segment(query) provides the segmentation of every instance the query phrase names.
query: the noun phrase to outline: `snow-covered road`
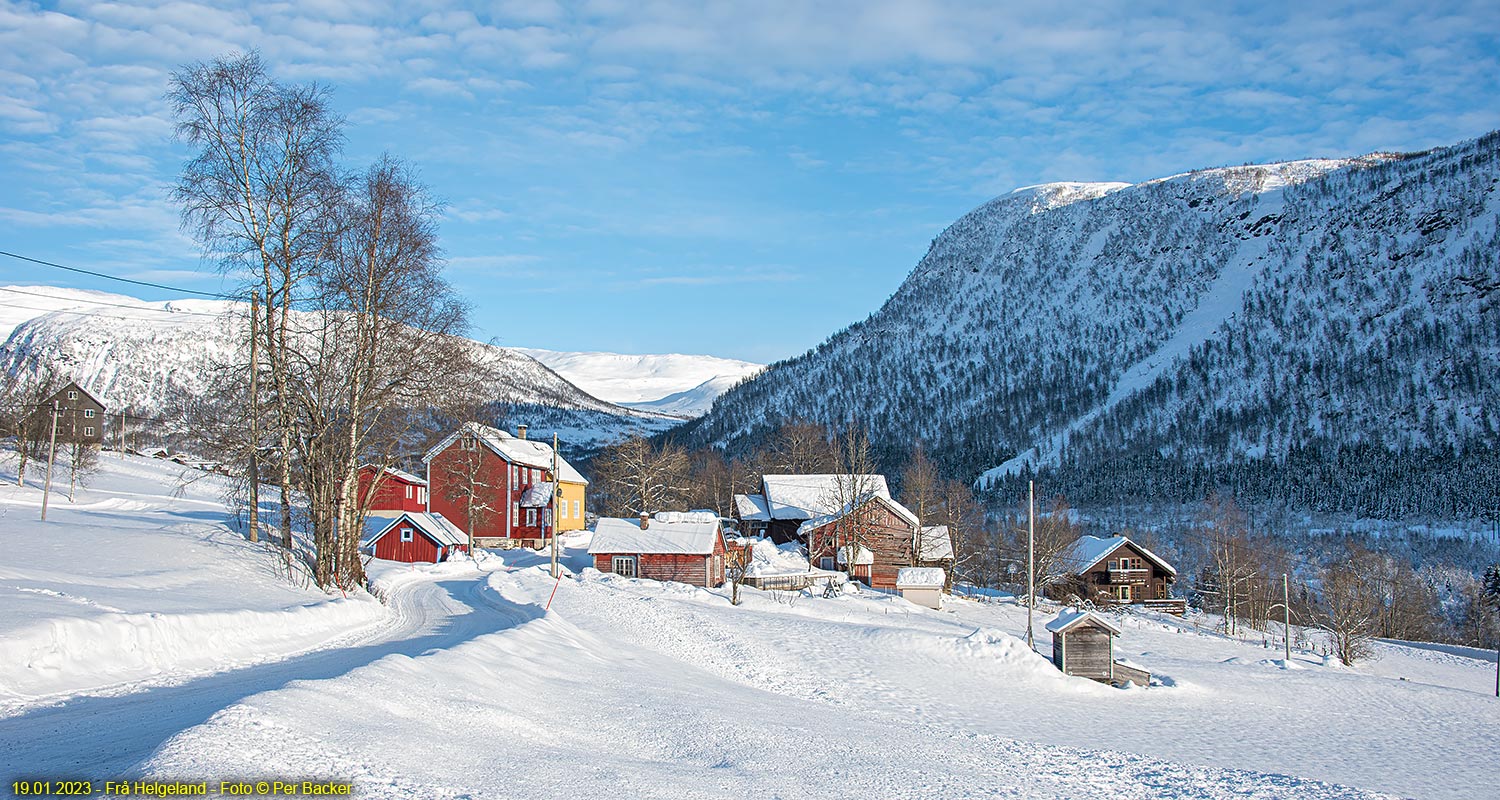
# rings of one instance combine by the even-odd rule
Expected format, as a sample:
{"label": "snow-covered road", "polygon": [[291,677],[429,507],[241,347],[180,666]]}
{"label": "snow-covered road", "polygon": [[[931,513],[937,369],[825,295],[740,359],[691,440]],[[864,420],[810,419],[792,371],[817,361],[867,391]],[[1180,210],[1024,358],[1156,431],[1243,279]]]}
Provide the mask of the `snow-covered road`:
{"label": "snow-covered road", "polygon": [[529,614],[515,607],[475,602],[484,584],[474,569],[472,574],[397,583],[386,598],[393,613],[391,624],[330,643],[324,648],[291,658],[135,691],[126,685],[102,696],[80,696],[58,704],[35,707],[18,714],[0,718],[0,776],[96,776],[100,779],[134,775],[139,766],[174,736],[210,719],[214,714],[254,694],[282,688],[294,681],[328,680],[393,654],[412,656],[452,646],[525,620]]}

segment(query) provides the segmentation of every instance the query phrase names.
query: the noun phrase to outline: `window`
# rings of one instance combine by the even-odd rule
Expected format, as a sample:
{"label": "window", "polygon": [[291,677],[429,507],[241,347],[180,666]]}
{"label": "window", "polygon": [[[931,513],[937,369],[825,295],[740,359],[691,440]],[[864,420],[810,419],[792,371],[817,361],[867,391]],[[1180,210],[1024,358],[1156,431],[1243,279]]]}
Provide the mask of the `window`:
{"label": "window", "polygon": [[413,541],[413,529],[411,528],[404,527],[400,529],[400,541],[405,542],[409,542]]}
{"label": "window", "polygon": [[631,556],[612,556],[611,571],[619,575],[632,578],[637,577],[637,561],[635,557]]}
{"label": "window", "polygon": [[88,426],[84,428],[84,437],[93,437],[95,434],[95,428],[92,426]]}
{"label": "window", "polygon": [[414,487],[410,485],[406,485],[406,499],[412,499],[414,494]]}
{"label": "window", "polygon": [[72,400],[76,400],[78,397],[78,392],[73,390],[69,390],[67,394],[67,399]]}
{"label": "window", "polygon": [[510,468],[511,484],[517,485],[520,483],[519,470],[513,463]]}
{"label": "window", "polygon": [[1131,586],[1127,584],[1111,587],[1114,597],[1119,603],[1131,603]]}
{"label": "window", "polygon": [[428,501],[428,489],[419,486],[418,491],[418,503],[425,505]]}
{"label": "window", "polygon": [[580,507],[580,501],[576,499],[572,501],[572,515],[575,520],[581,518]]}
{"label": "window", "polygon": [[477,449],[477,441],[475,437],[469,436],[465,436],[460,439],[460,449],[465,450],[472,451]]}
{"label": "window", "polygon": [[1111,571],[1117,570],[1119,568],[1116,560],[1111,559],[1107,563],[1107,569]]}
{"label": "window", "polygon": [[528,508],[526,516],[526,525],[529,527],[533,527],[537,524],[536,519],[536,508]]}
{"label": "window", "polygon": [[95,409],[84,409],[84,418],[94,418],[95,414]]}
{"label": "window", "polygon": [[511,522],[512,526],[520,525],[520,508],[518,503],[513,503],[512,509]]}
{"label": "window", "polygon": [[831,571],[835,569],[835,559],[830,556],[821,557],[819,563],[820,569]]}

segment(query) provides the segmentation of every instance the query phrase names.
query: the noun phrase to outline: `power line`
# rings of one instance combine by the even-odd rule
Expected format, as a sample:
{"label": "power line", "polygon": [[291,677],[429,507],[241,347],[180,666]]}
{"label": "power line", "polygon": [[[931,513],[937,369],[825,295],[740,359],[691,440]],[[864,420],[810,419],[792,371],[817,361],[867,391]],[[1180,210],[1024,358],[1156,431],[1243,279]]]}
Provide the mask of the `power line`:
{"label": "power line", "polygon": [[217,299],[237,299],[232,295],[218,293],[206,292],[117,276],[97,271],[68,266],[1,250],[0,255],[40,265],[135,285],[202,296]]}
{"label": "power line", "polygon": [[[66,309],[49,309],[11,303],[0,302],[0,306],[38,312],[40,314],[47,314],[51,313],[76,315],[80,316],[124,320],[132,320],[137,318],[102,312],[79,311]],[[178,315],[187,315],[219,318],[223,315],[202,312],[172,311],[165,309],[143,309]]]}

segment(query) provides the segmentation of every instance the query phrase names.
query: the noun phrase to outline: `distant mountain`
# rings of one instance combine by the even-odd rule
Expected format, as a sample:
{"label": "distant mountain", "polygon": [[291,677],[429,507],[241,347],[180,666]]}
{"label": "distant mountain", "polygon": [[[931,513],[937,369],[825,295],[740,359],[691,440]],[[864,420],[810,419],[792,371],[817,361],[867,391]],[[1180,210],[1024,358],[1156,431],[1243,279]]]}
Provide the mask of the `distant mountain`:
{"label": "distant mountain", "polygon": [[984,204],[945,229],[898,291],[879,310],[805,354],[777,364],[721,397],[711,413],[675,433],[686,442],[746,449],[787,417],[802,416],[837,426],[853,418],[867,427],[888,470],[897,467],[918,438],[950,469],[1010,497],[1023,477],[1040,471],[1049,488],[1092,503],[1198,499],[1219,487],[1249,497],[1378,516],[1493,514],[1500,487],[1500,167],[1500,133],[1435,151],[1202,170],[1138,184],[1051,184],[1023,189]]}
{"label": "distant mountain", "polygon": [[599,398],[640,410],[689,417],[700,416],[708,411],[717,397],[741,380],[762,370],[765,365],[704,355],[656,354],[641,355],[589,352],[564,352],[536,349],[516,348],[517,352],[523,353],[543,363],[571,382]]}
{"label": "distant mountain", "polygon": [[[128,408],[145,415],[158,414],[174,395],[203,392],[213,371],[236,362],[236,326],[244,323],[243,310],[235,315],[236,304],[228,301],[198,300],[144,301],[123,295],[43,286],[0,286],[0,333],[8,337],[0,347],[0,371],[7,375],[36,372],[48,364],[76,379],[111,408]],[[633,433],[652,434],[680,423],[680,418],[620,406],[594,397],[520,351],[473,342],[483,358],[496,365],[496,383],[490,388],[495,402],[505,408],[509,424],[528,423],[537,437],[557,432],[573,451],[593,449]]]}

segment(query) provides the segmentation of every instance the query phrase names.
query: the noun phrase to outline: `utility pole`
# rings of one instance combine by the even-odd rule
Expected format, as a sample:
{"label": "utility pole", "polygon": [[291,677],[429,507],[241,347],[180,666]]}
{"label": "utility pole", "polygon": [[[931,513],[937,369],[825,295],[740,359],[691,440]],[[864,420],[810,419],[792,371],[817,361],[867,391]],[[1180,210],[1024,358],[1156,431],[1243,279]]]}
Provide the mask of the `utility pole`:
{"label": "utility pole", "polygon": [[1290,622],[1289,599],[1289,576],[1284,571],[1283,576],[1283,599],[1284,621],[1284,665],[1290,669]]}
{"label": "utility pole", "polygon": [[258,291],[251,290],[249,376],[250,446],[248,475],[249,483],[249,541],[255,543],[259,541],[258,518],[259,492],[258,460],[259,438],[258,375]]}
{"label": "utility pole", "polygon": [[1035,511],[1034,480],[1028,482],[1028,504],[1029,508],[1028,525],[1028,549],[1027,576],[1028,590],[1026,639],[1028,647],[1035,650],[1033,622],[1035,595],[1034,543],[1035,535]]}
{"label": "utility pole", "polygon": [[60,401],[53,400],[49,453],[41,515],[41,520],[46,521],[52,479],[56,445],[57,424],[60,408]]}
{"label": "utility pole", "polygon": [[558,509],[560,492],[558,444],[558,437],[554,431],[553,442],[552,481],[553,485],[551,503],[551,576],[555,579],[560,578],[559,563],[558,521],[559,517]]}

